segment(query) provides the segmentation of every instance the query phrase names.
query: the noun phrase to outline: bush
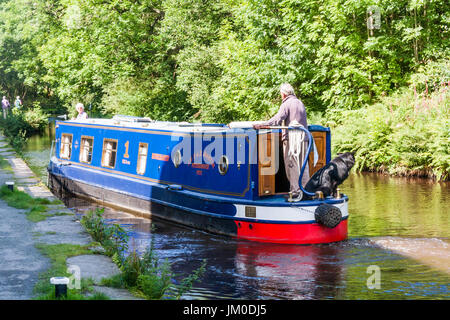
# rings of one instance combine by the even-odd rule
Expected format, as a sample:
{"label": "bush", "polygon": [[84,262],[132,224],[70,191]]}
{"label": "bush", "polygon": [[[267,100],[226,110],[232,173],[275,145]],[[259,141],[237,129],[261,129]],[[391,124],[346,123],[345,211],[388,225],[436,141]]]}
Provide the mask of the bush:
{"label": "bush", "polygon": [[23,117],[28,129],[27,131],[31,134],[35,133],[40,132],[47,126],[48,122],[48,114],[44,112],[38,103],[35,103],[33,108],[32,109],[28,109],[23,112]]}
{"label": "bush", "polygon": [[106,251],[106,255],[112,256],[119,251],[123,251],[127,250],[127,246],[128,236],[126,232],[120,225],[114,224],[106,224],[102,216],[105,209],[97,209],[94,211],[90,211],[81,219],[81,223],[96,241],[102,244]]}
{"label": "bush", "polygon": [[355,153],[355,170],[377,171],[400,175],[424,176],[434,178],[438,180],[448,180],[450,176],[450,116],[450,88],[446,87],[436,91],[429,96],[418,96],[411,87],[392,97],[385,98],[379,103],[357,110],[328,112],[327,117],[327,122],[332,128],[332,137],[333,153],[350,151]]}
{"label": "bush", "polygon": [[9,144],[19,153],[21,153],[26,143],[28,137],[43,130],[48,125],[48,116],[37,103],[34,108],[26,110],[22,109],[12,109],[7,118],[0,117],[0,123],[2,131],[8,140]]}
{"label": "bush", "polygon": [[172,285],[173,274],[168,260],[160,261],[155,251],[153,237],[150,245],[142,255],[134,250],[127,254],[128,244],[127,246],[128,236],[123,228],[117,225],[106,224],[102,216],[104,209],[98,209],[89,212],[82,218],[81,223],[96,241],[100,242],[104,247],[108,255],[112,256],[113,261],[117,264],[121,271],[121,274],[110,279],[102,281],[103,285],[110,285],[116,287],[124,287],[136,292],[147,299],[160,299],[167,294],[171,297],[179,298],[192,287],[193,283],[201,277],[205,270],[206,261],[203,261],[202,265],[188,277],[184,278],[179,286]]}
{"label": "bush", "polygon": [[432,61],[427,64],[420,66],[417,72],[411,75],[410,80],[411,88],[415,88],[417,95],[417,92],[429,93],[437,91],[444,88],[443,87],[447,84],[450,79],[450,57],[436,61]]}

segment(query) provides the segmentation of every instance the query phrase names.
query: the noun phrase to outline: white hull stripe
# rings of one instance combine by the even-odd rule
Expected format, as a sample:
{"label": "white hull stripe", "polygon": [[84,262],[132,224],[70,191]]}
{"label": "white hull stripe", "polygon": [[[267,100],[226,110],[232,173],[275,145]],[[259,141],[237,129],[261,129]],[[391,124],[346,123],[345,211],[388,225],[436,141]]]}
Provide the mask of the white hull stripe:
{"label": "white hull stripe", "polygon": [[[253,217],[246,214],[246,207],[253,207],[251,206],[239,205],[235,205],[237,210],[235,218],[241,218],[247,220],[268,220],[276,222],[294,222],[303,223],[308,222],[315,221],[315,211],[318,206],[298,207],[300,206],[281,207],[254,206],[256,209],[256,215]],[[348,219],[348,201],[343,203],[337,204],[332,205],[340,209],[343,219]]]}

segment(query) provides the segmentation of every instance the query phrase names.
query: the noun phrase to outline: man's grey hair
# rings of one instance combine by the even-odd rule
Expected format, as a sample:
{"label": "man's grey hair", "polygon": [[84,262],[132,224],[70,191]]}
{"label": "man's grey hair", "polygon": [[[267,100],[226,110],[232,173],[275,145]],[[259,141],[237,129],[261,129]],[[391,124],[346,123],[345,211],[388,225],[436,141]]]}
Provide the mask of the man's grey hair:
{"label": "man's grey hair", "polygon": [[295,94],[294,89],[289,83],[283,83],[280,87],[280,92],[286,95],[286,96],[293,95]]}

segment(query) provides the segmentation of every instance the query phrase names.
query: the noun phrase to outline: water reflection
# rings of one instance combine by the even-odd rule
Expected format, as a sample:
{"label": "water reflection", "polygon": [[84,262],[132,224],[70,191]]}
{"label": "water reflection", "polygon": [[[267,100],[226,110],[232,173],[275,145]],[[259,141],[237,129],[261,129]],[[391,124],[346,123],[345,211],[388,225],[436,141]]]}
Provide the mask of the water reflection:
{"label": "water reflection", "polygon": [[41,134],[34,135],[28,138],[26,145],[23,151],[24,156],[31,170],[43,181],[47,181],[47,171],[46,169],[50,159],[50,151],[52,142],[55,138],[55,124],[53,120],[51,120],[48,125]]}
{"label": "water reflection", "polygon": [[340,189],[349,196],[349,234],[353,237],[384,236],[445,237],[450,237],[450,208],[449,204],[450,194],[450,182],[436,183],[426,179],[389,177],[384,175],[363,173],[365,174],[351,174]]}
{"label": "water reflection", "polygon": [[297,246],[268,244],[246,243],[241,242],[236,251],[235,264],[236,272],[254,280],[253,287],[259,292],[264,293],[265,297],[285,299],[322,299],[328,297],[335,297],[341,295],[339,291],[343,288],[342,284],[345,268],[342,263],[338,246],[332,245]]}

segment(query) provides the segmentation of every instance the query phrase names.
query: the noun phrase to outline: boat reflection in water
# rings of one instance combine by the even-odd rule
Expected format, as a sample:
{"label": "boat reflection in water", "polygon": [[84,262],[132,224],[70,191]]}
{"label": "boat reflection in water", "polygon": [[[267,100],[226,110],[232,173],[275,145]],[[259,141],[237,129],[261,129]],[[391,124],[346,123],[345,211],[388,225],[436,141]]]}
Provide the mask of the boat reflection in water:
{"label": "boat reflection in water", "polygon": [[313,299],[336,298],[341,290],[345,271],[339,253],[339,247],[334,245],[316,245],[300,246],[296,245],[258,244],[240,242],[237,246],[236,255],[236,272],[250,279],[264,279],[264,281],[255,281],[254,286],[260,289],[257,291],[268,293],[273,292],[273,296],[268,298]]}

